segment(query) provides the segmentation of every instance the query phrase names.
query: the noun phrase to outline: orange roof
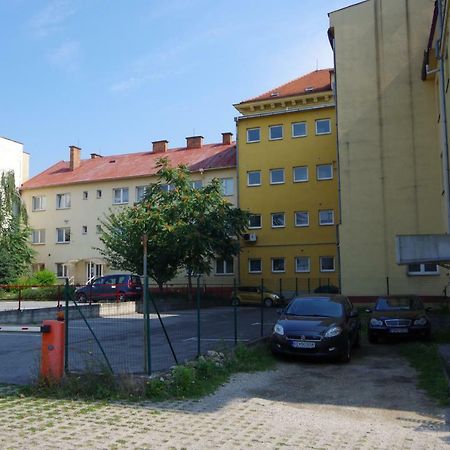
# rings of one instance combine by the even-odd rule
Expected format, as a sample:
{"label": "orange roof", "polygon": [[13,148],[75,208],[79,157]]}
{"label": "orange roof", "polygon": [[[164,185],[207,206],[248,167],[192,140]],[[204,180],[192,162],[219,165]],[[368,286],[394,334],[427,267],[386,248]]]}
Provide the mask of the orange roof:
{"label": "orange roof", "polygon": [[71,172],[69,161],[61,161],[22,184],[22,189],[30,189],[53,186],[119,179],[150,176],[157,173],[156,160],[162,157],[167,157],[173,167],[182,164],[189,166],[190,172],[196,172],[201,169],[206,170],[225,168],[232,168],[236,166],[236,147],[234,143],[230,145],[219,144],[206,144],[199,148],[189,149],[185,148],[176,148],[163,153],[144,152],[100,157],[85,160],[81,160],[80,166]]}
{"label": "orange roof", "polygon": [[277,98],[300,95],[304,95],[316,92],[331,90],[331,73],[335,69],[321,69],[307,74],[271,90],[256,97],[240,102],[240,104],[262,100],[272,100]]}

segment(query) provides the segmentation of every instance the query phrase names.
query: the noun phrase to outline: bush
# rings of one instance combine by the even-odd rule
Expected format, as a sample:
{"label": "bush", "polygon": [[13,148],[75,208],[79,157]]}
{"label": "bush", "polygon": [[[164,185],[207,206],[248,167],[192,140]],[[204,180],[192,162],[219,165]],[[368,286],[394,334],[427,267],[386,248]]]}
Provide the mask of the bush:
{"label": "bush", "polygon": [[44,286],[51,286],[56,284],[57,280],[56,276],[53,272],[44,269],[33,274],[33,275],[30,280],[31,281],[31,285]]}
{"label": "bush", "polygon": [[58,300],[58,293],[62,295],[63,290],[57,286],[48,287],[28,288],[23,290],[21,294],[21,298],[25,300],[35,300],[39,301],[52,300]]}

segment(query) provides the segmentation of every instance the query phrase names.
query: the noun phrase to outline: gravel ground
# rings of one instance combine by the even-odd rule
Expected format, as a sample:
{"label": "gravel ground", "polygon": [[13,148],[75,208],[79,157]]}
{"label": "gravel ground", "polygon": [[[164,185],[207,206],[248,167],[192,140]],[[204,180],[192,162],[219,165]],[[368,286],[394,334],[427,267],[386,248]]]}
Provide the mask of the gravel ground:
{"label": "gravel ground", "polygon": [[438,407],[416,388],[416,373],[398,354],[394,346],[366,346],[358,351],[350,364],[334,364],[326,362],[280,361],[275,370],[253,374],[239,374],[212,395],[200,400],[157,403],[146,402],[137,404],[66,401],[25,398],[3,395],[0,399],[0,449],[7,449],[220,449],[431,449],[450,448],[450,433],[445,419],[446,411]]}

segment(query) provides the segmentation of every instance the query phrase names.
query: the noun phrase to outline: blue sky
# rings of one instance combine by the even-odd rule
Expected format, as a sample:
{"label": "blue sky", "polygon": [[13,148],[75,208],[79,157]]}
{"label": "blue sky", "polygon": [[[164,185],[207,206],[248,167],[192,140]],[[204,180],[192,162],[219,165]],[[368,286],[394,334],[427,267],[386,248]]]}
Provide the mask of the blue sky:
{"label": "blue sky", "polygon": [[223,131],[234,131],[234,117],[237,113],[232,104],[256,95],[315,69],[332,66],[332,55],[327,38],[328,12],[352,4],[357,0],[285,0],[281,2],[249,0],[151,0],[1,0],[0,4],[1,84],[0,135],[23,142],[31,157],[30,175],[34,175],[60,160],[68,158],[68,145],[80,145],[83,159],[93,152],[105,155],[150,150],[152,140],[168,139],[170,147],[184,146],[186,135],[202,134],[207,142],[219,142]]}

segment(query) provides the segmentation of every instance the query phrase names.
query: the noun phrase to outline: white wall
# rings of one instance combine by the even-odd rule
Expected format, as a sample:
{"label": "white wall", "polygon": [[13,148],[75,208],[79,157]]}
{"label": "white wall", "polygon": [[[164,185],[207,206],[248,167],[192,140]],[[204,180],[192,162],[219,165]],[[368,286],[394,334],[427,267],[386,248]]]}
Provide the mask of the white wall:
{"label": "white wall", "polygon": [[19,187],[22,183],[28,179],[28,155],[23,152],[23,144],[6,138],[0,137],[0,172],[7,171],[14,171],[15,175],[16,186]]}

